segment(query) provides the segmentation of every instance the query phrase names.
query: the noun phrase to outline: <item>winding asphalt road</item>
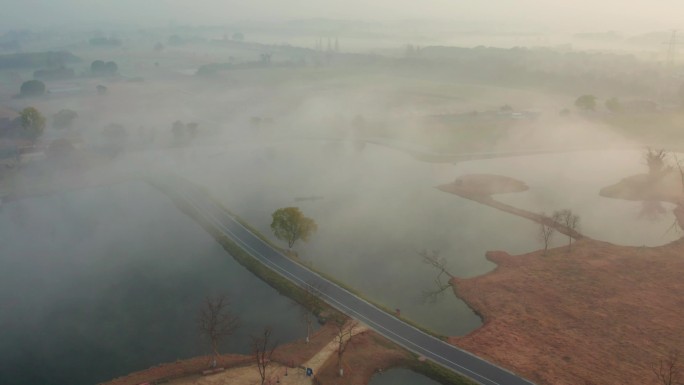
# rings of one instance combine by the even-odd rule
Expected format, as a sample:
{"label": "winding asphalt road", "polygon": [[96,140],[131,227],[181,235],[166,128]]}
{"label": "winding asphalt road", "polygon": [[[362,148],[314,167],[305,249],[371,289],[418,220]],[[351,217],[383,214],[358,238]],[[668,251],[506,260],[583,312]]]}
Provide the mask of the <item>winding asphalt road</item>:
{"label": "winding asphalt road", "polygon": [[366,324],[375,331],[411,351],[484,385],[533,385],[533,383],[482,359],[419,330],[358,297],[314,272],[284,256],[242,225],[228,212],[205,193],[193,185],[180,179],[170,178],[163,181],[179,198],[184,200],[209,222],[260,262],[294,283],[302,287],[309,285],[318,289],[321,298],[340,311]]}

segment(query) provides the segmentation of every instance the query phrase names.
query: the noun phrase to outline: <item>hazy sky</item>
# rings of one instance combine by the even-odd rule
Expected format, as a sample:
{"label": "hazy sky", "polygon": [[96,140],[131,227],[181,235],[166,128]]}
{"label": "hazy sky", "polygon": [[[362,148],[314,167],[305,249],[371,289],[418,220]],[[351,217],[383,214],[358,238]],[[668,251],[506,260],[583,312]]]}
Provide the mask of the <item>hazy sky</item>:
{"label": "hazy sky", "polygon": [[477,21],[508,21],[514,24],[569,28],[597,31],[612,29],[647,30],[658,29],[662,30],[684,27],[684,1],[679,0],[447,0],[216,0],[4,0],[0,17],[0,28],[43,25],[60,25],[76,23],[111,22],[128,22],[142,25],[150,23],[165,23],[173,20],[179,23],[208,24],[218,24],[240,20],[263,20],[309,18],[314,17],[344,19],[380,20],[415,18],[428,19],[432,18]]}

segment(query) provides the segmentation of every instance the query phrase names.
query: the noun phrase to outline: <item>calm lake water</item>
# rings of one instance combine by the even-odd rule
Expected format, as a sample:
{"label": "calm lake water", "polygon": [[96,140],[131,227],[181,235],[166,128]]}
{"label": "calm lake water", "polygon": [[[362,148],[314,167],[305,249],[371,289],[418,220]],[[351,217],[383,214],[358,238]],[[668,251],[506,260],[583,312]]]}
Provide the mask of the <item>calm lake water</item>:
{"label": "calm lake water", "polygon": [[[204,186],[225,205],[270,237],[271,212],[280,207],[298,206],[320,225],[309,243],[296,243],[295,249],[308,264],[335,277],[387,307],[401,309],[402,314],[444,335],[463,335],[479,327],[482,321],[449,291],[427,302],[424,293],[435,288],[436,270],[420,262],[419,250],[438,250],[452,274],[463,278],[488,273],[494,266],[483,257],[487,250],[504,250],[516,255],[541,248],[534,223],[435,189],[461,175],[473,173],[501,174],[522,180],[531,187],[527,192],[497,196],[504,202],[536,212],[570,208],[581,216],[582,231],[595,238],[623,244],[644,245],[664,244],[680,236],[667,230],[674,219],[669,211],[646,218],[641,214],[642,204],[599,197],[599,189],[644,170],[638,151],[575,153],[466,162],[454,165],[423,163],[399,151],[372,145],[361,148],[351,142],[296,141],[279,143],[185,149],[164,152],[131,154],[130,158],[164,171],[173,170]],[[222,350],[247,353],[250,335],[271,324],[280,342],[305,337],[299,308],[236,263],[205,231],[175,208],[168,198],[140,181],[14,202],[4,205],[0,213],[0,359],[0,384],[91,384],[163,362],[209,352],[196,330],[196,315],[205,295],[229,293],[244,325]],[[372,381],[400,381],[414,374],[391,371]],[[430,380],[418,375],[413,383]]]}
{"label": "calm lake water", "polygon": [[300,320],[300,308],[240,266],[202,229],[178,210],[165,196],[141,181],[13,202],[3,206],[0,218],[0,384],[92,384],[161,363],[208,353],[210,348],[199,336],[196,324],[198,310],[206,296],[222,293],[230,295],[233,308],[242,320],[242,328],[222,346],[222,351],[249,353],[249,334],[256,334],[266,325],[272,326],[277,339],[282,342],[305,337],[305,326]]}
{"label": "calm lake water", "polygon": [[[531,187],[528,192],[499,195],[497,199],[534,212],[571,209],[581,217],[581,230],[595,238],[628,245],[663,244],[681,236],[667,230],[674,220],[670,212],[648,220],[639,218],[641,203],[604,198],[598,195],[601,188],[644,170],[639,151],[584,152],[464,162],[457,164],[432,164],[419,161],[399,151],[369,144],[360,149],[354,143],[311,141],[283,142],[186,153],[175,169],[210,189],[211,193],[270,237],[270,214],[279,207],[298,206],[318,223],[319,229],[308,243],[296,243],[295,248],[302,258],[314,267],[337,277],[374,300],[392,309],[399,308],[404,315],[437,332],[448,335],[463,335],[479,327],[482,322],[467,306],[448,291],[434,303],[425,303],[423,292],[435,288],[436,270],[423,264],[418,256],[420,250],[436,250],[447,260],[449,271],[460,278],[486,273],[495,266],[484,258],[487,250],[504,250],[514,255],[540,249],[537,224],[438,190],[434,186],[450,182],[461,175],[473,173],[501,174],[522,180]],[[566,240],[558,235],[552,244],[563,245]]]}

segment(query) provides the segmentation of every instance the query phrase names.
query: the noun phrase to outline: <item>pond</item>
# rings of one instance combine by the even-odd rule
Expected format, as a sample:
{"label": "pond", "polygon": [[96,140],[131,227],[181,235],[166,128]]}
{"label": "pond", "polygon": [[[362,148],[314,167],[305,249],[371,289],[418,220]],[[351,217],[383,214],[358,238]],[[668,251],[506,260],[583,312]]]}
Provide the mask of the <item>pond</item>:
{"label": "pond", "polygon": [[299,206],[306,215],[315,219],[319,227],[309,243],[296,243],[295,249],[303,260],[315,268],[332,275],[377,302],[391,309],[399,309],[403,315],[441,334],[462,335],[478,327],[482,322],[466,305],[447,290],[433,303],[425,300],[424,292],[435,289],[436,270],[422,262],[418,254],[422,250],[437,250],[448,262],[449,272],[464,277],[482,274],[494,267],[483,256],[488,249],[503,249],[515,253],[530,251],[536,247],[536,227],[526,220],[500,212],[440,191],[434,187],[457,176],[453,168],[444,173],[440,166],[419,162],[406,155],[390,149],[369,145],[360,150],[350,143],[336,142],[301,141],[249,146],[231,147],[227,150],[211,149],[203,158],[195,153],[192,163],[180,163],[176,170],[200,184],[207,186],[214,196],[265,234],[271,236],[270,224],[271,214],[278,207]]}
{"label": "pond", "polygon": [[1,384],[93,384],[161,363],[209,353],[209,345],[199,337],[196,323],[198,311],[205,297],[220,294],[230,295],[233,311],[241,317],[242,327],[222,345],[221,352],[249,353],[249,334],[256,334],[266,325],[272,326],[277,339],[282,342],[304,337],[306,332],[298,306],[255,277],[235,261],[198,225],[179,211],[168,198],[141,181],[116,185],[12,202],[3,205],[0,215],[0,285],[0,380]]}
{"label": "pond", "polygon": [[[337,278],[388,308],[401,310],[403,315],[434,331],[446,335],[464,335],[480,326],[482,322],[466,305],[447,290],[433,302],[426,301],[426,292],[436,288],[437,271],[422,263],[418,255],[421,250],[437,250],[446,261],[450,272],[461,278],[487,273],[495,266],[484,258],[487,250],[504,250],[514,255],[540,249],[537,225],[525,219],[437,190],[435,186],[453,181],[456,177],[471,173],[501,174],[522,180],[531,187],[527,192],[496,196],[502,201],[535,212],[571,209],[581,217],[581,231],[594,238],[630,245],[663,244],[680,236],[667,231],[673,219],[670,213],[646,221],[638,218],[641,203],[599,197],[599,189],[642,171],[641,156],[637,151],[580,152],[472,161],[455,164],[432,164],[419,161],[404,153],[380,146],[339,141],[294,140],[188,151],[173,169],[205,186],[228,207],[275,241],[270,230],[270,214],[279,207],[296,206],[319,224],[309,243],[296,243],[295,249],[306,263]],[[553,244],[564,245],[564,237],[556,237]]]}

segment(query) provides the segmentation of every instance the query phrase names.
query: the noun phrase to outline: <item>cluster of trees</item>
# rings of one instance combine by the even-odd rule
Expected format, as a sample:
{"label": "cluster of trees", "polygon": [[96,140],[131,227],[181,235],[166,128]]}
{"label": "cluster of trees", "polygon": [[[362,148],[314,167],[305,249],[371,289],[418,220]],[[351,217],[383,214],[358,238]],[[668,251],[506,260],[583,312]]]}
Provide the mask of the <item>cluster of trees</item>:
{"label": "cluster of trees", "polygon": [[22,110],[17,118],[5,125],[0,132],[0,138],[5,139],[9,139],[8,143],[4,145],[0,151],[3,158],[12,158],[18,163],[21,158],[21,149],[22,145],[33,144],[43,134],[46,124],[46,120],[39,110],[33,107],[27,107]]}
{"label": "cluster of trees", "polygon": [[36,108],[32,107],[27,107],[21,111],[19,116],[21,127],[25,130],[26,136],[30,139],[34,141],[43,134],[46,123],[46,119]]}
{"label": "cluster of trees", "polygon": [[[649,100],[635,100],[623,101],[616,97],[612,97],[603,101],[604,108],[609,112],[616,114],[628,112],[635,113],[650,113],[658,111],[658,104]],[[593,112],[599,110],[599,100],[595,95],[589,94],[580,95],[575,101],[573,106],[582,111]]]}
{"label": "cluster of trees", "polygon": [[543,255],[546,256],[550,242],[559,225],[560,226],[564,227],[568,234],[568,252],[570,252],[573,238],[573,233],[576,233],[579,228],[579,217],[570,210],[568,209],[562,209],[564,210],[555,211],[550,218],[543,213],[539,214],[541,219],[538,237],[544,246]]}
{"label": "cluster of trees", "polygon": [[101,60],[96,60],[91,63],[90,69],[91,73],[95,76],[115,76],[118,72],[118,66],[115,62],[111,61],[105,62]]}
{"label": "cluster of trees", "polygon": [[[578,97],[575,101],[574,105],[579,109],[585,111],[596,111],[598,104],[598,100],[596,96],[590,94],[586,94]],[[604,105],[607,110],[613,113],[618,113],[623,111],[623,104],[617,97],[613,97],[604,101]]]}
{"label": "cluster of trees", "polygon": [[20,90],[20,97],[35,97],[44,95],[46,91],[46,86],[42,81],[38,80],[30,80],[22,83]]}
{"label": "cluster of trees", "polygon": [[49,51],[47,52],[19,53],[0,55],[0,69],[9,69],[13,68],[22,69],[30,68],[34,69],[39,68],[56,68],[67,65],[69,63],[75,63],[80,61],[79,58],[67,51]]}
{"label": "cluster of trees", "polygon": [[[226,295],[220,295],[212,298],[207,297],[203,305],[200,309],[198,320],[198,328],[202,336],[207,339],[211,346],[212,352],[211,368],[216,368],[220,356],[219,349],[220,343],[227,339],[237,331],[241,324],[239,317],[233,312],[230,306],[230,302]],[[252,354],[255,359],[261,380],[261,385],[265,383],[269,375],[268,369],[272,362],[272,358],[278,344],[272,340],[272,329],[269,327],[265,327],[260,335],[252,335]]]}

